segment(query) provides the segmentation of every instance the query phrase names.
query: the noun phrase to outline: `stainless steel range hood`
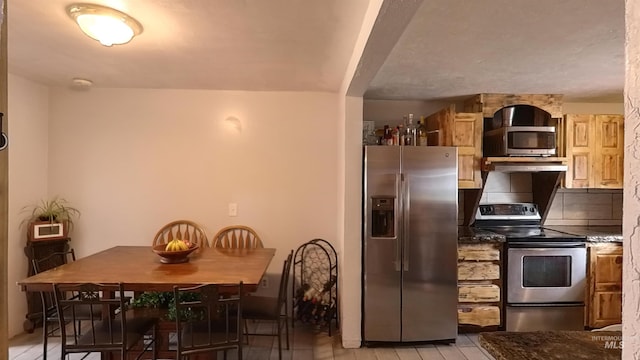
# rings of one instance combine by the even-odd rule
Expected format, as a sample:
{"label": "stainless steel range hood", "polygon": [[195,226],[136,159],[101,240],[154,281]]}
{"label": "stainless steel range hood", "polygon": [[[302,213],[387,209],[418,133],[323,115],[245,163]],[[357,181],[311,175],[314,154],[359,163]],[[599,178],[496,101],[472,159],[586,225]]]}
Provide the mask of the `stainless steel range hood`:
{"label": "stainless steel range hood", "polygon": [[489,157],[483,159],[483,171],[512,172],[566,172],[568,169],[566,158],[560,157]]}
{"label": "stainless steel range hood", "polygon": [[545,172],[550,171],[563,172],[567,172],[568,166],[564,164],[557,164],[551,163],[547,164],[535,162],[532,163],[505,163],[493,164],[488,167],[488,171],[507,172]]}

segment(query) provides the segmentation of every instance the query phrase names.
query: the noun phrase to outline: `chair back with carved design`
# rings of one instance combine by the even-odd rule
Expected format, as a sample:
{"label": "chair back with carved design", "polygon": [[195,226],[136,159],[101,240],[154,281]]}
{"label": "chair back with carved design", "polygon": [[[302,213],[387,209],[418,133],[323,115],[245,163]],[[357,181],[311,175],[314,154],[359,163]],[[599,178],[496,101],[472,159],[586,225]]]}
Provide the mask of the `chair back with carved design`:
{"label": "chair back with carved design", "polygon": [[208,247],[209,244],[205,232],[199,225],[192,221],[186,220],[178,220],[167,224],[160,229],[155,236],[153,242],[153,246],[169,243],[172,239],[188,240],[192,243],[197,244],[200,248],[204,247]]}
{"label": "chair back with carved design", "polygon": [[238,225],[232,225],[234,226],[229,226],[222,229],[213,237],[213,247],[224,248],[262,248],[264,247],[260,238],[254,230],[248,226]]}

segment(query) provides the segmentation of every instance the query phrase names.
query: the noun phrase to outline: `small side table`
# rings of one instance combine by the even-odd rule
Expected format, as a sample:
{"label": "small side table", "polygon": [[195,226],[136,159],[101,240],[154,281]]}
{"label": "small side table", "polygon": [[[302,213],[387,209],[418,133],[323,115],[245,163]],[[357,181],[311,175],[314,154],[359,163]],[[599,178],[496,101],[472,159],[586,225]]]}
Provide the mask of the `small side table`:
{"label": "small side table", "polygon": [[[28,276],[34,275],[32,260],[42,259],[52,253],[68,251],[70,238],[64,238],[62,239],[57,239],[38,241],[28,241],[24,248],[24,252],[28,259],[28,267],[27,272]],[[31,334],[37,326],[41,325],[42,319],[42,301],[39,293],[35,292],[26,292],[28,309],[23,326],[24,331]],[[47,270],[62,264],[51,263],[44,265],[42,270]]]}

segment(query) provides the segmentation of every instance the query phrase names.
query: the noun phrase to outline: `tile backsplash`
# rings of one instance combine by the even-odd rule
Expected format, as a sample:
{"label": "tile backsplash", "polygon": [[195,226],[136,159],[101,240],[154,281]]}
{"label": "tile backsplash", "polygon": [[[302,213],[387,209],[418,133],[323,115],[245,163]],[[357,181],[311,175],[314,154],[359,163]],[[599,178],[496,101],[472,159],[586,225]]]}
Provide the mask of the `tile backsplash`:
{"label": "tile backsplash", "polygon": [[[622,225],[622,190],[588,189],[565,189],[559,188],[552,202],[551,208],[544,225]],[[513,173],[491,172],[488,176],[480,203],[491,203],[502,202],[507,203],[532,201],[532,182],[530,173]],[[461,224],[463,219],[461,210],[459,217]],[[461,202],[463,196],[459,196]],[[462,202],[459,207],[463,208]]]}
{"label": "tile backsplash", "polygon": [[558,189],[544,225],[622,225],[622,206],[623,190],[619,189],[608,190],[602,189]]}

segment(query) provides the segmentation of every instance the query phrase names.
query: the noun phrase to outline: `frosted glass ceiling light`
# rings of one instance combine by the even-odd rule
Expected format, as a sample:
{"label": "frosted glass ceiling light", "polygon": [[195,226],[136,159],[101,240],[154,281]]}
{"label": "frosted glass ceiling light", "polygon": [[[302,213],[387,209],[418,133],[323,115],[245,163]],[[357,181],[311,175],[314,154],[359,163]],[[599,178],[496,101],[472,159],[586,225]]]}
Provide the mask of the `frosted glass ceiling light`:
{"label": "frosted glass ceiling light", "polygon": [[82,3],[80,4],[73,4],[67,7],[67,12],[72,19],[76,21],[82,31],[90,37],[98,41],[105,46],[109,46],[128,43],[135,35],[139,35],[143,30],[142,26],[138,21],[126,14],[115,9],[99,5]]}

